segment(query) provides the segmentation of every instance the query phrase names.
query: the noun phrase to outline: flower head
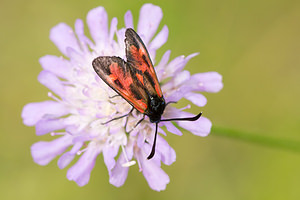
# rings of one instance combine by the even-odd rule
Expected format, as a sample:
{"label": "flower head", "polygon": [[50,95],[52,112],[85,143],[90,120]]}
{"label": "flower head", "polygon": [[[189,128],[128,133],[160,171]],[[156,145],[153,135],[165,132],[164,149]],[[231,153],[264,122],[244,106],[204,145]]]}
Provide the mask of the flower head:
{"label": "flower head", "polygon": [[[172,164],[176,158],[176,153],[163,138],[158,134],[156,153],[152,160],[146,160],[147,156],[150,152],[155,130],[155,124],[150,123],[148,119],[144,120],[136,127],[137,122],[144,116],[136,110],[127,117],[105,123],[110,120],[121,116],[130,112],[131,107],[123,98],[119,96],[100,79],[92,68],[92,60],[99,56],[118,56],[125,59],[125,27],[117,30],[117,19],[113,17],[109,27],[107,14],[103,6],[90,10],[87,16],[87,23],[92,40],[85,35],[83,21],[79,19],[75,21],[75,32],[68,25],[61,23],[51,29],[50,38],[62,53],[64,57],[49,55],[44,56],[40,60],[43,70],[38,77],[39,82],[46,86],[51,91],[47,94],[52,100],[27,104],[23,109],[22,116],[24,124],[28,126],[35,126],[37,135],[51,134],[57,138],[49,142],[41,141],[32,145],[31,150],[34,161],[41,165],[46,165],[56,157],[60,155],[58,162],[59,168],[66,168],[76,156],[80,156],[79,160],[67,171],[67,178],[74,181],[80,186],[87,185],[98,154],[103,153],[104,162],[108,170],[110,183],[118,187],[123,185],[127,177],[129,166],[137,162],[140,170],[153,190],[164,190],[169,182],[169,177],[161,168],[161,163],[168,165]],[[160,48],[168,39],[168,29],[166,25],[156,34],[162,15],[161,9],[157,6],[150,4],[145,4],[141,9],[137,29],[148,50],[156,71],[158,79],[165,83],[161,86],[166,102],[179,101],[183,97],[199,107],[206,105],[206,98],[198,92],[217,92],[223,87],[221,75],[215,72],[200,73],[192,75],[183,68],[188,61],[198,54],[192,54],[186,57],[181,56],[169,61],[170,51],[165,53],[157,65],[155,61],[156,50]],[[190,122],[176,122],[178,125],[196,135],[205,136],[210,133],[211,123],[206,117],[201,117],[198,121]],[[179,110],[171,106],[166,107],[163,118],[188,117],[192,114],[182,111],[190,106]],[[181,131],[168,120],[158,125],[165,126],[168,131],[178,135],[182,135]],[[125,24],[126,28],[134,28],[132,15],[129,10],[125,15]],[[165,135],[164,131],[159,127],[158,132]]]}

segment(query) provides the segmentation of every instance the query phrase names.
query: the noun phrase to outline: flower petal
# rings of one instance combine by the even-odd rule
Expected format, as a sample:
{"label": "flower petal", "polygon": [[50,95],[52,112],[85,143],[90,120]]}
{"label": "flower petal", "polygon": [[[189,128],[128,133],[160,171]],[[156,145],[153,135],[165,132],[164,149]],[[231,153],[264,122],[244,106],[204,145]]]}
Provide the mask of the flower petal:
{"label": "flower petal", "polygon": [[47,55],[40,58],[39,61],[41,65],[45,70],[50,72],[62,78],[67,79],[70,77],[72,68],[69,62],[62,57],[59,57],[51,55]]}
{"label": "flower petal", "polygon": [[70,135],[66,134],[66,135],[54,140],[50,141],[51,142],[41,141],[36,143],[31,146],[31,153],[34,160],[37,164],[42,165],[46,165],[58,155],[64,152],[72,143],[72,139]]}
{"label": "flower petal", "polygon": [[167,64],[169,60],[171,52],[171,50],[167,50],[162,57],[160,63],[155,67],[160,69],[161,68],[165,68],[165,67]]}
{"label": "flower petal", "polygon": [[128,28],[134,28],[133,23],[133,19],[131,11],[127,11],[125,14],[124,19],[125,23],[125,27]]}
{"label": "flower petal", "polygon": [[166,72],[164,78],[170,77],[172,76],[178,72],[180,72],[185,66],[190,59],[198,55],[198,53],[194,53],[186,57],[182,56],[177,57],[170,62],[165,68]]}
{"label": "flower petal", "polygon": [[[143,146],[140,148],[143,153],[144,151],[143,156],[144,154],[147,158],[150,154],[150,153],[152,150],[153,145],[154,134],[152,135],[153,137],[151,138],[150,138],[147,140],[149,143],[144,142]],[[161,162],[162,158],[160,157],[162,157],[157,147],[156,146],[156,150],[154,155],[151,159],[151,160],[157,167],[161,167]],[[140,168],[140,171],[142,171],[142,168]],[[145,154],[146,152],[146,156]]]}
{"label": "flower petal", "polygon": [[166,51],[162,57],[160,62],[155,68],[156,73],[158,77],[158,80],[161,80],[159,81],[163,80],[163,77],[166,76],[165,66],[166,66],[169,60],[171,52],[169,49],[168,51]]}
{"label": "flower petal", "polygon": [[204,137],[208,135],[210,132],[212,125],[211,121],[210,120],[206,118],[201,116],[197,121],[178,121],[177,124],[183,128],[189,131],[195,135]]}
{"label": "flower petal", "polygon": [[124,167],[121,165],[127,162],[123,154],[121,154],[115,165],[115,166],[112,171],[110,175],[109,181],[110,183],[111,184],[117,187],[118,187],[122,186],[125,182],[127,178],[128,174],[129,167]]}
{"label": "flower petal", "polygon": [[76,34],[78,37],[80,44],[80,45],[84,51],[84,52],[88,53],[89,51],[87,44],[88,45],[92,48],[94,47],[94,45],[90,40],[84,33],[84,24],[82,20],[81,19],[77,19],[75,22],[75,30]]}
{"label": "flower petal", "polygon": [[179,86],[180,85],[186,83],[186,81],[190,79],[190,72],[186,70],[182,71],[176,74],[176,76],[174,76],[172,81],[173,85],[174,88],[178,88]]}
{"label": "flower petal", "polygon": [[182,133],[179,129],[174,126],[172,122],[163,122],[163,123],[166,127],[168,131],[174,134],[181,136],[182,134]]}
{"label": "flower petal", "polygon": [[161,155],[161,160],[164,164],[169,165],[176,161],[176,154],[173,148],[168,144],[166,140],[165,140],[160,136],[158,134],[157,138],[157,142],[156,146],[157,152],[158,153]]}
{"label": "flower petal", "polygon": [[[125,182],[127,178],[129,167],[123,167],[122,165],[129,161],[132,159],[133,155],[133,143],[130,139],[125,148],[125,150],[126,152],[122,152],[119,157],[115,165],[110,174],[109,181],[111,184],[117,187],[118,187],[122,186]],[[126,155],[128,159],[128,161],[125,158],[124,153],[126,153]]]}
{"label": "flower petal", "polygon": [[162,18],[163,14],[161,8],[152,4],[148,4],[150,3],[143,5],[140,11],[139,20],[138,25],[137,32],[142,39],[146,46],[150,43],[149,42],[153,36],[156,32]]}
{"label": "flower petal", "polygon": [[71,27],[64,23],[60,23],[51,29],[50,34],[50,38],[52,42],[56,45],[61,52],[67,56],[68,56],[67,49],[69,46],[77,51],[81,51],[79,46],[78,41]]}
{"label": "flower petal", "polygon": [[92,9],[87,15],[87,22],[90,32],[91,35],[93,39],[97,44],[105,41],[108,37],[108,17],[104,7],[99,7]]}
{"label": "flower petal", "polygon": [[57,163],[59,168],[62,169],[66,167],[74,158],[76,154],[82,146],[84,144],[80,142],[76,142],[78,143],[75,143],[71,150],[72,151],[69,151],[65,153],[59,158]]}
{"label": "flower petal", "polygon": [[168,83],[162,86],[163,91],[169,91],[165,93],[165,95],[167,102],[172,101],[178,102],[176,101],[178,101],[185,96],[185,94],[191,90],[189,86],[189,85],[185,84],[190,80],[190,75],[189,71],[184,71],[177,73],[177,75]]}
{"label": "flower petal", "polygon": [[36,134],[39,135],[43,135],[51,132],[56,130],[63,129],[65,127],[64,120],[63,118],[59,118],[57,119],[43,119],[37,122],[36,127],[35,125],[36,130]]}
{"label": "flower petal", "polygon": [[157,35],[151,42],[149,46],[149,49],[156,51],[158,49],[167,41],[169,32],[168,27],[165,25],[162,29]]}
{"label": "flower petal", "polygon": [[[196,121],[175,121],[178,125],[187,130],[191,132],[196,135],[201,136],[207,136],[210,132],[210,131],[212,124],[209,119],[206,118],[202,116]],[[182,111],[174,107],[168,106],[165,111],[164,114],[164,118],[181,118],[192,117],[196,115],[194,115],[190,113]]]}
{"label": "flower petal", "polygon": [[38,77],[38,81],[42,84],[44,85],[55,93],[61,97],[63,97],[65,93],[65,86],[63,86],[62,82],[58,79],[59,78],[50,72],[44,70],[42,71],[41,71]]}
{"label": "flower petal", "polygon": [[145,155],[140,149],[136,154],[137,160],[139,161],[141,168],[143,174],[149,185],[151,189],[158,191],[164,190],[166,189],[166,185],[170,182],[169,176],[158,166],[156,164],[152,159],[150,160],[148,160],[146,159],[147,155]]}
{"label": "flower petal", "polygon": [[124,54],[125,50],[124,52],[125,46],[124,40],[125,38],[125,29],[123,28],[124,29],[117,30],[116,34],[118,43],[120,49],[122,49],[122,55],[121,52],[117,55],[121,55],[119,56],[124,59],[125,57],[125,52]]}
{"label": "flower petal", "polygon": [[204,95],[197,93],[190,92],[190,93],[185,94],[184,97],[185,98],[190,101],[194,104],[200,107],[204,107],[202,106],[206,105],[207,101],[206,97]]}
{"label": "flower petal", "polygon": [[62,116],[69,113],[69,111],[63,104],[53,101],[45,101],[43,102],[30,103],[26,105],[25,105],[22,111],[22,113],[23,123],[28,126],[32,126],[34,125],[45,116],[47,116],[50,118],[54,118]]}
{"label": "flower petal", "polygon": [[155,58],[156,54],[156,50],[162,46],[167,40],[168,38],[168,34],[169,32],[167,27],[166,24],[163,28],[154,39],[153,39],[148,48],[149,53],[152,60],[152,63],[155,64],[156,60]]}
{"label": "flower petal", "polygon": [[194,74],[188,84],[190,84],[193,89],[197,91],[216,92],[218,92],[223,88],[222,77],[219,73],[215,72],[205,72],[207,73],[202,73]]}
{"label": "flower petal", "polygon": [[111,21],[110,29],[109,34],[109,41],[110,43],[114,43],[114,34],[115,34],[117,30],[117,26],[118,22],[117,18],[114,17]]}
{"label": "flower petal", "polygon": [[103,149],[103,152],[104,162],[106,165],[109,172],[110,174],[110,172],[114,167],[116,163],[114,158],[117,156],[119,149],[119,147],[109,145],[108,143]]}
{"label": "flower petal", "polygon": [[97,147],[94,143],[90,143],[85,152],[80,158],[75,165],[74,165],[68,170],[67,174],[67,178],[76,182],[79,186],[83,186],[87,184],[89,181],[91,172],[94,167],[96,160],[97,155],[101,152],[100,151],[99,146],[97,149]]}

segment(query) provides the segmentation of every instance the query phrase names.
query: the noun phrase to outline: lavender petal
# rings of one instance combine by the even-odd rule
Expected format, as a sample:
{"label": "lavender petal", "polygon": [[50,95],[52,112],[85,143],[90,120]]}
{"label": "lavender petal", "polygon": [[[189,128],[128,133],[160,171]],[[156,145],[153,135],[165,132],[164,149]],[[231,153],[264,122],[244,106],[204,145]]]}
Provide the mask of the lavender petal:
{"label": "lavender petal", "polygon": [[44,85],[55,93],[61,97],[63,97],[65,93],[65,86],[63,86],[62,82],[58,79],[59,78],[50,72],[44,70],[42,71],[41,71],[38,77],[38,81],[42,84]]}
{"label": "lavender petal", "polygon": [[170,77],[179,72],[182,70],[190,59],[198,55],[198,53],[194,53],[186,57],[182,56],[177,57],[170,62],[165,68],[166,73],[164,77],[164,79]]}
{"label": "lavender petal", "polygon": [[57,130],[62,129],[65,127],[64,120],[63,118],[59,118],[55,119],[42,119],[36,123],[36,127],[35,125],[36,130],[36,134],[39,135],[43,135]]}
{"label": "lavender petal", "polygon": [[90,40],[84,33],[84,24],[82,20],[81,19],[77,19],[75,22],[75,32],[78,37],[80,44],[80,45],[84,52],[88,53],[89,51],[88,47],[89,45],[92,49],[94,47],[93,43]]}
{"label": "lavender petal", "polygon": [[22,113],[23,123],[28,126],[32,126],[34,125],[44,117],[46,116],[49,118],[54,118],[62,116],[69,113],[69,112],[68,108],[64,106],[64,105],[54,101],[43,101],[45,102],[28,103],[30,104],[25,105],[22,111]]}
{"label": "lavender petal", "polygon": [[72,139],[71,136],[67,135],[66,135],[51,141],[50,142],[42,141],[36,143],[31,146],[31,153],[34,160],[34,162],[35,162],[40,165],[46,165],[51,161],[57,156],[64,152],[72,143]]}
{"label": "lavender petal", "polygon": [[96,159],[97,156],[100,152],[99,148],[98,148],[94,145],[90,143],[85,152],[80,158],[75,165],[74,165],[68,170],[67,174],[67,178],[76,182],[79,186],[83,186],[87,184],[89,181],[91,172],[94,167]]}
{"label": "lavender petal", "polygon": [[60,169],[62,169],[66,167],[75,157],[76,153],[79,151],[83,144],[83,143],[78,142],[76,143],[75,143],[71,150],[72,151],[69,151],[63,154],[58,160],[57,164]]}
{"label": "lavender petal", "polygon": [[[210,132],[210,131],[212,124],[209,119],[206,118],[202,116],[196,121],[175,121],[178,125],[187,130],[191,132],[196,135],[201,136],[207,136]],[[181,111],[178,109],[174,107],[167,107],[164,114],[164,118],[182,118],[191,117],[196,116],[192,114],[187,112]]]}
{"label": "lavender petal", "polygon": [[110,174],[110,176],[109,180],[110,184],[114,185],[114,186],[118,187],[122,186],[125,182],[127,178],[128,174],[129,167],[123,167],[122,164],[126,163],[125,157],[122,153],[116,163],[114,168]]}
{"label": "lavender petal", "polygon": [[169,176],[158,166],[156,164],[151,158],[151,160],[147,160],[146,157],[148,156],[144,154],[140,151],[138,151],[136,155],[137,158],[141,166],[142,172],[149,185],[151,189],[158,191],[164,190],[166,189],[166,185],[170,182]]}
{"label": "lavender petal", "polygon": [[111,146],[108,144],[103,148],[103,152],[104,162],[109,172],[110,174],[110,172],[114,167],[116,163],[114,158],[116,157],[118,153],[119,147]]}
{"label": "lavender petal", "polygon": [[108,17],[106,12],[104,8],[102,7],[98,7],[89,11],[89,12],[87,15],[87,22],[90,32],[91,35],[94,41],[98,44],[102,43],[100,42],[105,42],[108,37]]}
{"label": "lavender petal", "polygon": [[77,51],[80,51],[80,46],[78,45],[78,41],[71,27],[64,23],[60,23],[51,29],[50,34],[50,38],[52,41],[58,48],[61,52],[67,56],[68,56],[67,49],[69,46]]}
{"label": "lavender petal", "polygon": [[193,89],[197,91],[214,92],[218,92],[223,88],[222,77],[219,73],[215,72],[208,72],[204,73],[200,73],[192,75],[191,79],[188,84],[190,84]]}
{"label": "lavender petal", "polygon": [[125,27],[128,28],[134,28],[133,21],[133,19],[131,11],[127,11],[125,14],[124,19],[125,23]]}
{"label": "lavender petal", "polygon": [[156,51],[158,49],[164,44],[165,44],[168,38],[169,31],[167,26],[165,24],[164,27],[162,29],[157,35],[151,42],[149,46],[149,49]]}
{"label": "lavender petal", "polygon": [[173,148],[168,144],[166,140],[165,140],[160,136],[158,134],[157,139],[157,150],[158,152],[161,156],[161,160],[164,164],[169,165],[176,161],[176,154]]}
{"label": "lavender petal", "polygon": [[114,40],[114,36],[117,30],[117,26],[118,22],[117,18],[114,17],[111,21],[110,29],[109,34],[109,43],[113,43],[114,42],[113,38]]}
{"label": "lavender petal", "polygon": [[40,58],[39,61],[41,65],[45,70],[50,72],[62,78],[67,79],[70,77],[71,71],[71,66],[69,62],[62,57],[59,57],[51,55],[47,55]]}
{"label": "lavender petal", "polygon": [[194,104],[200,107],[202,107],[206,105],[207,101],[206,97],[203,95],[199,93],[195,93],[191,92],[186,94],[185,93],[184,98],[190,101]]}
{"label": "lavender petal", "polygon": [[188,121],[178,121],[177,124],[183,128],[189,131],[195,135],[204,137],[208,135],[210,132],[212,125],[211,121],[208,119],[202,116],[196,121],[192,121],[194,122]]}
{"label": "lavender petal", "polygon": [[143,40],[146,45],[150,43],[149,42],[156,32],[162,18],[163,14],[161,8],[152,4],[144,4],[141,9],[140,12],[139,20],[138,25],[137,32]]}
{"label": "lavender petal", "polygon": [[156,73],[158,77],[159,82],[160,81],[163,80],[163,77],[166,76],[165,66],[166,66],[169,60],[171,52],[169,49],[168,51],[166,51],[162,57],[160,62],[155,68]]}
{"label": "lavender petal", "polygon": [[174,126],[172,122],[163,122],[163,123],[169,132],[170,132],[177,135],[181,136],[182,134],[182,133],[179,129]]}
{"label": "lavender petal", "polygon": [[[125,159],[124,152],[122,152],[119,157],[114,167],[111,171],[109,179],[109,182],[113,185],[117,187],[118,187],[122,186],[125,182],[127,178],[129,167],[123,167],[122,165],[126,163],[128,161]],[[125,148],[125,152],[129,161],[132,159],[133,155],[133,145],[132,141],[129,141]]]}

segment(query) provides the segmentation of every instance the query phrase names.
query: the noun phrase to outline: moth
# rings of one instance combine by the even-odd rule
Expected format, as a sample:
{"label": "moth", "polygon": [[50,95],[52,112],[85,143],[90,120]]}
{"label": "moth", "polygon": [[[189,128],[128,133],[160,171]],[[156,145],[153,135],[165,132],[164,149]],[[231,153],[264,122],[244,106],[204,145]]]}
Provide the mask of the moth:
{"label": "moth", "polygon": [[135,127],[144,120],[145,115],[149,117],[151,123],[155,123],[156,127],[154,139],[151,152],[147,158],[150,159],[154,156],[155,150],[158,126],[158,123],[164,121],[173,121],[177,120],[186,121],[194,121],[200,118],[202,112],[193,117],[165,119],[161,119],[163,113],[168,103],[174,103],[170,102],[166,103],[155,71],[148,52],[143,42],[137,33],[131,28],[127,28],[125,34],[125,45],[126,61],[119,57],[113,56],[101,56],[94,59],[92,64],[95,71],[101,79],[119,95],[125,99],[132,107],[132,110],[127,114],[113,119],[108,122],[115,120],[129,115],[135,109],[144,115],[142,119],[137,123]]}

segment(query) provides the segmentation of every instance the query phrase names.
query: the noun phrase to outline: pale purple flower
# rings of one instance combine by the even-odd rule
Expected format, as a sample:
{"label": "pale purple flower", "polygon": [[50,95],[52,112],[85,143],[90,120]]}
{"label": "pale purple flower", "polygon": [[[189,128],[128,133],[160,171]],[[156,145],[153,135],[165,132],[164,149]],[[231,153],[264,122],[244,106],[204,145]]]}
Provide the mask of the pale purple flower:
{"label": "pale purple flower", "polygon": [[[79,160],[67,171],[67,179],[75,181],[80,187],[88,183],[98,155],[103,154],[104,162],[108,170],[110,183],[118,187],[123,185],[127,177],[129,166],[137,162],[141,171],[151,188],[158,191],[165,189],[170,180],[168,176],[161,168],[161,163],[171,165],[176,159],[175,150],[158,134],[155,156],[151,160],[146,159],[151,150],[155,129],[155,124],[150,123],[147,118],[133,130],[134,125],[142,118],[142,114],[135,111],[128,118],[127,131],[124,126],[127,118],[119,119],[103,125],[106,121],[128,113],[132,107],[121,97],[113,97],[116,93],[102,81],[93,70],[92,63],[93,59],[99,56],[119,56],[125,60],[125,48],[124,44],[125,32],[125,27],[117,30],[117,19],[113,18],[109,25],[107,13],[103,7],[98,7],[90,11],[87,16],[87,23],[92,40],[85,35],[83,21],[79,19],[75,21],[75,31],[65,23],[61,23],[52,28],[50,32],[50,38],[64,56],[59,57],[51,55],[44,56],[40,60],[43,70],[38,77],[39,82],[46,86],[51,91],[47,94],[52,100],[27,104],[23,109],[22,116],[24,124],[28,126],[35,126],[37,135],[51,134],[55,139],[49,142],[43,141],[35,143],[31,148],[32,156],[35,162],[41,165],[46,165],[59,155],[58,165],[61,169],[67,167],[76,156],[80,156]],[[200,92],[217,92],[223,87],[221,75],[215,72],[200,73],[192,75],[184,69],[188,61],[198,54],[192,54],[186,57],[181,56],[169,61],[170,51],[166,52],[157,64],[155,56],[157,51],[168,39],[168,29],[166,25],[157,33],[158,27],[163,15],[160,7],[150,4],[145,4],[141,9],[137,29],[149,52],[156,69],[158,79],[164,83],[161,87],[166,101],[178,101],[183,97],[197,106],[204,106],[207,100]],[[203,117],[193,122],[186,121],[175,122],[181,127],[198,136],[205,136],[209,134],[212,124],[207,118]],[[187,117],[193,115],[182,110],[187,108],[179,109],[168,105],[162,118]],[[159,126],[165,126],[168,131],[178,135],[183,134],[172,122],[161,122]],[[125,24],[126,28],[134,28],[133,17],[129,10],[125,15]],[[165,135],[164,131],[159,127],[159,133]]]}

